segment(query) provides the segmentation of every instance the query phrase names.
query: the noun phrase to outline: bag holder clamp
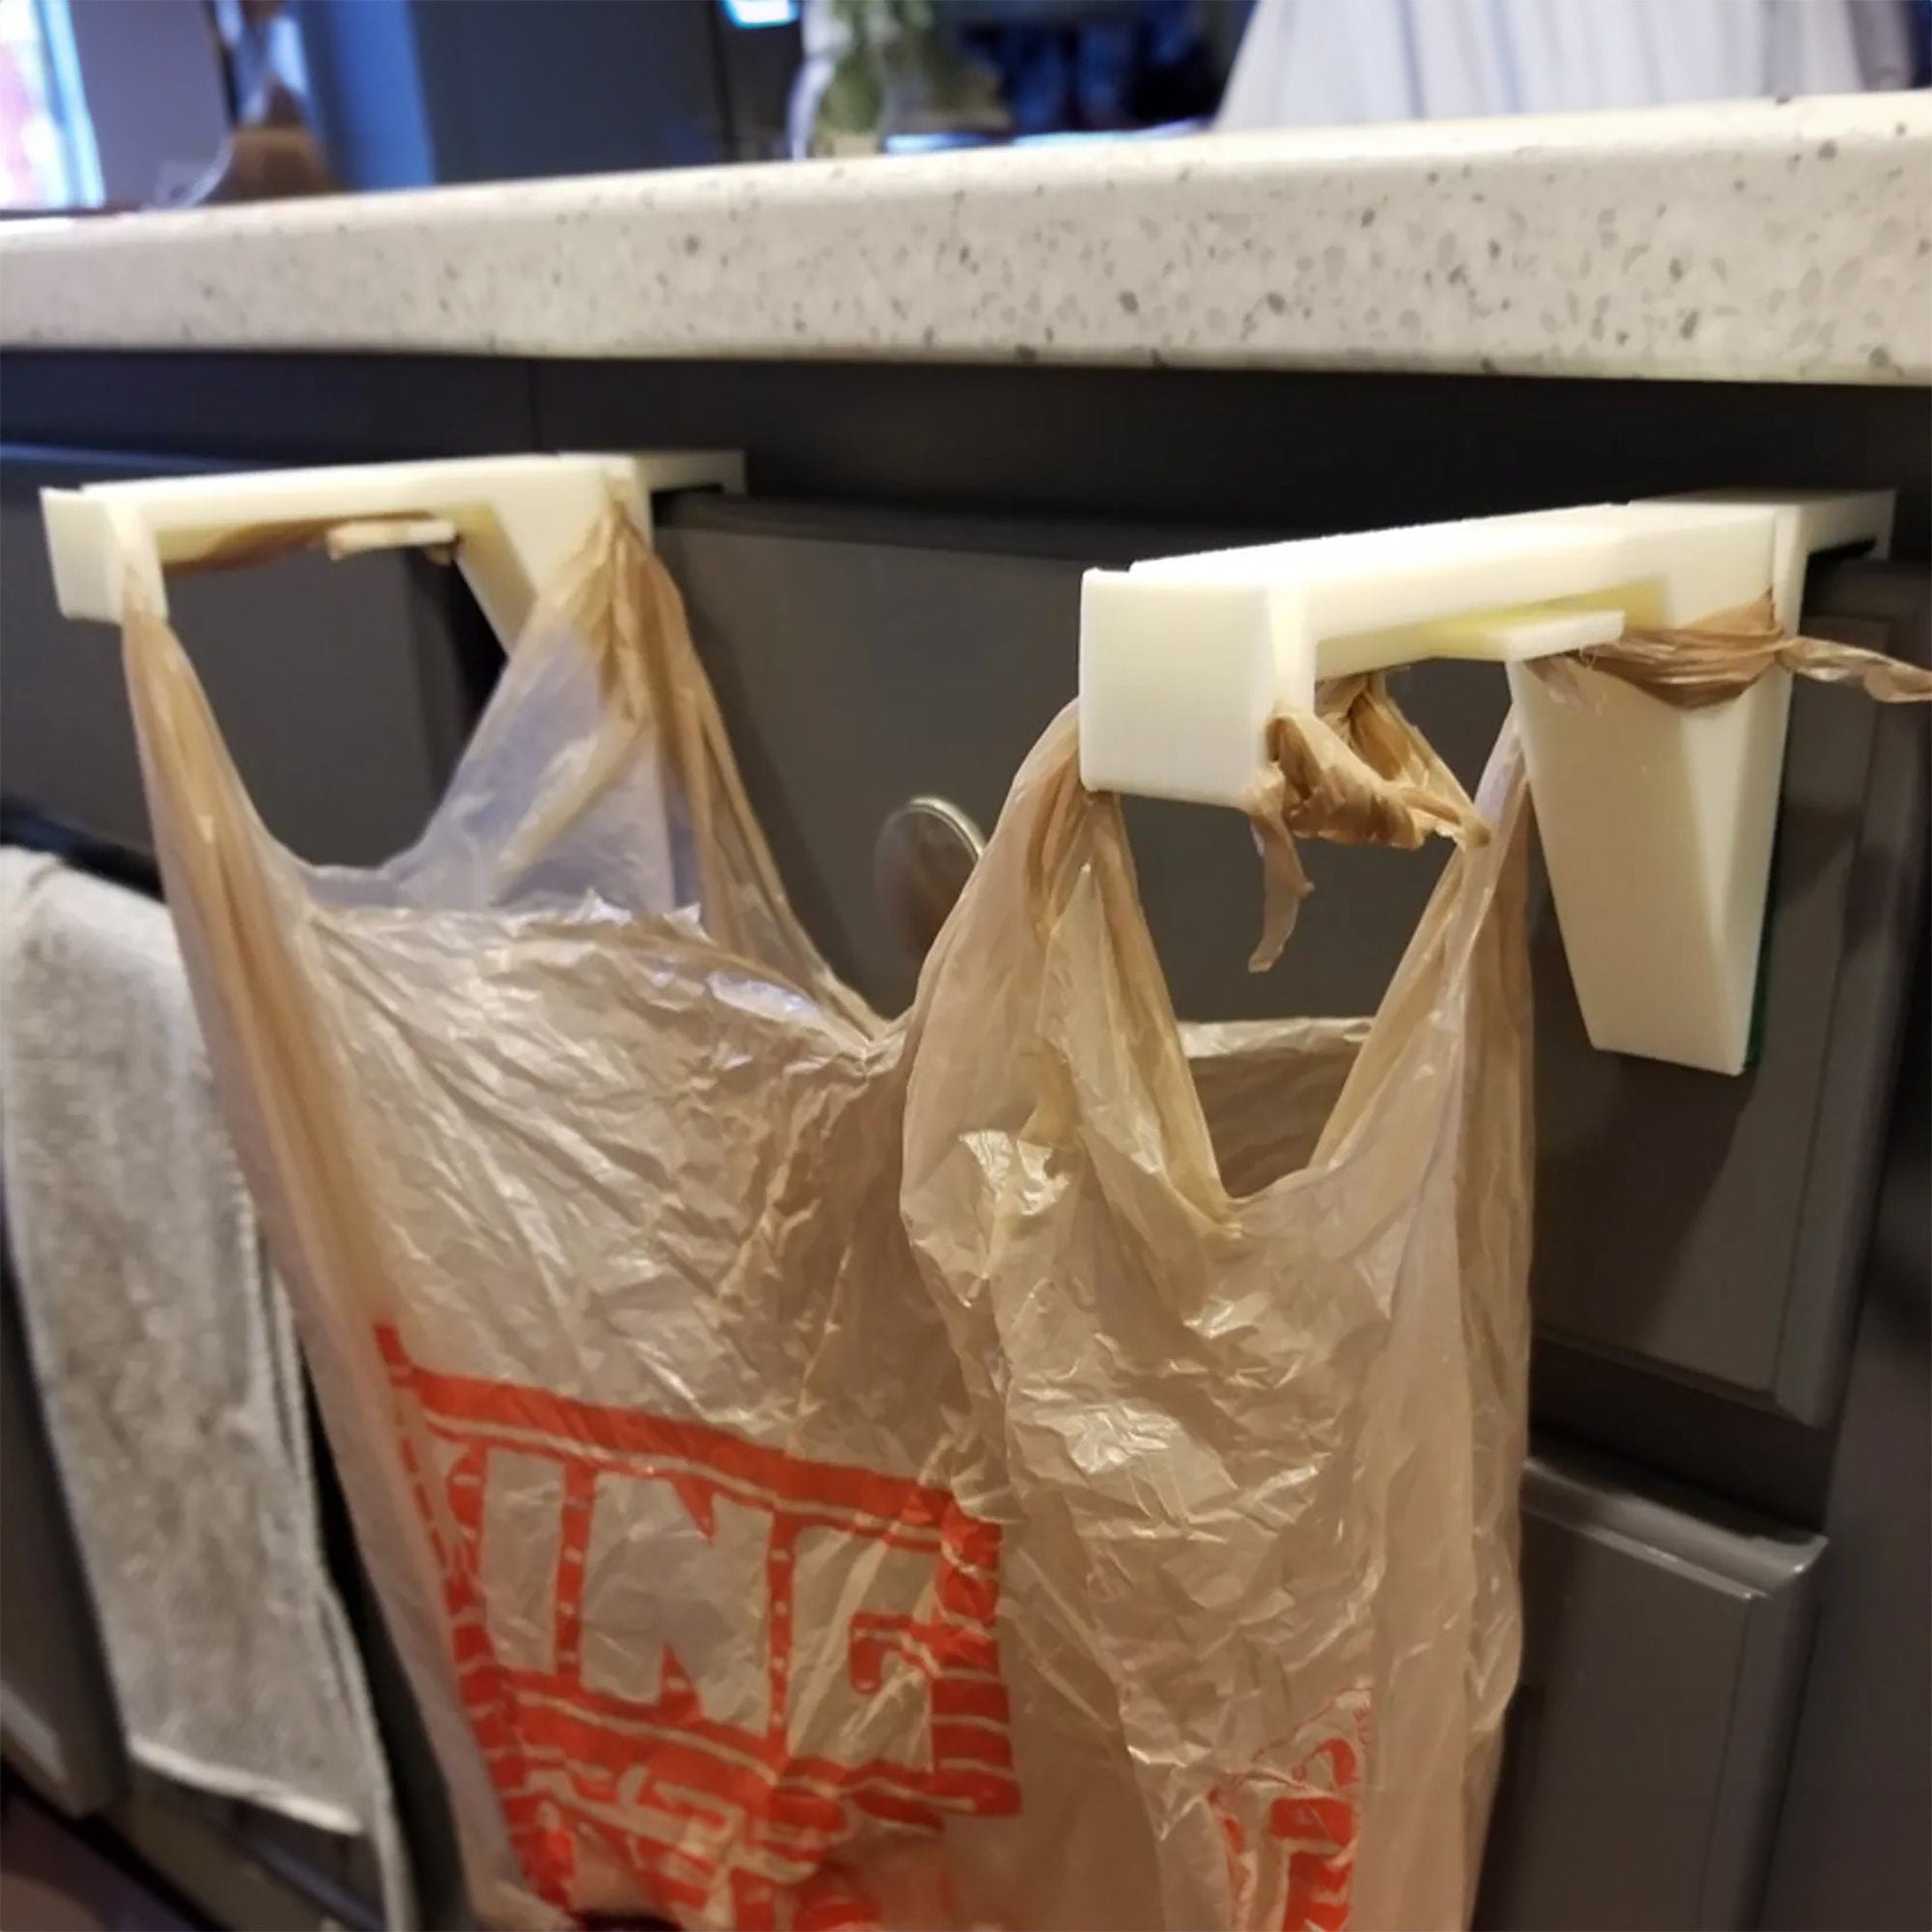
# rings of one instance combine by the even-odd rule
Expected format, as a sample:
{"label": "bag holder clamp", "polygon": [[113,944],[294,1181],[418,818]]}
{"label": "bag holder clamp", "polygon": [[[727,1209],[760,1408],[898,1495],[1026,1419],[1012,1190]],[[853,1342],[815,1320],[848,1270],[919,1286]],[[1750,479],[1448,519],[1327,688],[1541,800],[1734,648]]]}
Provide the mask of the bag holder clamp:
{"label": "bag holder clamp", "polygon": [[1089,788],[1236,806],[1263,765],[1266,726],[1277,709],[1311,707],[1316,682],[1444,656],[1502,663],[1507,669],[1563,940],[1588,1036],[1595,1047],[1735,1075],[1746,1063],[1790,699],[1790,673],[1774,668],[1732,700],[1686,710],[1580,664],[1568,692],[1535,674],[1534,659],[1613,641],[1628,624],[1679,627],[1769,596],[1780,627],[1795,629],[1810,557],[1859,543],[1884,555],[1894,513],[1891,493],[1726,491],[1352,534],[1178,557],[1084,576],[1079,663],[1081,776]]}
{"label": "bag holder clamp", "polygon": [[164,569],[223,566],[351,526],[337,554],[370,547],[447,546],[504,649],[515,643],[539,591],[584,543],[616,494],[648,541],[652,493],[707,485],[743,492],[744,459],[733,453],[674,452],[643,455],[540,454],[177,477],[42,490],[42,503],[58,606],[66,617],[118,623],[124,589],[132,581],[157,615],[167,613]]}
{"label": "bag holder clamp", "polygon": [[[1318,680],[1443,656],[1503,663],[1508,671],[1565,947],[1593,1045],[1731,1074],[1745,1065],[1790,691],[1789,673],[1771,670],[1737,698],[1702,711],[1679,710],[1611,678],[1579,668],[1582,701],[1557,694],[1528,668],[1534,658],[1613,640],[1628,623],[1680,625],[1769,595],[1779,623],[1794,626],[1810,556],[1860,542],[1886,551],[1894,508],[1891,493],[1725,492],[1337,536],[1160,560],[1083,579],[1079,663],[1081,777],[1093,788],[1234,806],[1260,767],[1267,722],[1278,708],[1310,706]],[[616,493],[648,538],[651,494],[701,485],[743,491],[742,456],[689,451],[638,456],[539,454],[108,483],[42,493],[57,600],[66,617],[118,622],[129,582],[165,615],[164,568],[218,565],[354,524],[341,548],[447,543],[497,637],[513,644],[542,585],[564,566]]]}

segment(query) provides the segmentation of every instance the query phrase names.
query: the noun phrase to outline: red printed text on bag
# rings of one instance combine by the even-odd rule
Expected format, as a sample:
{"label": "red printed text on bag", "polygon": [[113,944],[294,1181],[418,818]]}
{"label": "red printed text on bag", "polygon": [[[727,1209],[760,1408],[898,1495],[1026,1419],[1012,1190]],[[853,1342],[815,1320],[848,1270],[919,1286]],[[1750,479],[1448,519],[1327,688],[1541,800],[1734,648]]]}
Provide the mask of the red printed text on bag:
{"label": "red printed text on bag", "polygon": [[572,1911],[643,1909],[737,1927],[864,1925],[875,1921],[863,1890],[837,1858],[857,1837],[937,1834],[946,1814],[1011,1815],[1019,1806],[996,1639],[1000,1531],[931,1486],[847,1465],[805,1460],[703,1425],[573,1401],[536,1388],[440,1374],[416,1364],[388,1326],[376,1332],[397,1401],[405,1458],[439,1567],[464,1707],[488,1764],[519,1861],[538,1894]]}

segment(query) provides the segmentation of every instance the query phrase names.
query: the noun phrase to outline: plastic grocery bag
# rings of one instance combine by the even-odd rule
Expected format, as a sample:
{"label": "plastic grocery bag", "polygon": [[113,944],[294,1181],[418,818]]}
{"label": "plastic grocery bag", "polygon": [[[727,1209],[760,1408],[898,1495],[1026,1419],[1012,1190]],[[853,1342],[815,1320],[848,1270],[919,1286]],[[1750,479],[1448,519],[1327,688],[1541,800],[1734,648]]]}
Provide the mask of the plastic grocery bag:
{"label": "plastic grocery bag", "polygon": [[[1517,1671],[1516,1495],[1525,1445],[1530,1170],[1522,776],[1508,727],[1477,798],[1497,836],[1452,858],[1374,1021],[1201,1030],[1182,1043],[1137,897],[1119,803],[1080,786],[1072,716],[1051,731],[1021,773],[992,842],[927,969],[906,1106],[903,1214],[952,1336],[1010,1538],[1002,1586],[1029,1608],[1016,1637],[1096,1729],[1113,1728],[1146,1845],[1149,1920],[1171,1926],[1418,1927],[1467,1923],[1503,1719]],[[1223,1068],[1201,1054],[1217,1034],[1232,1050]]]}
{"label": "plastic grocery bag", "polygon": [[[883,1023],[831,975],[787,909],[666,577],[617,514],[522,637],[445,801],[419,844],[374,873],[306,867],[267,836],[246,800],[178,641],[152,614],[130,616],[126,657],[157,839],[225,1103],[287,1281],[357,1535],[447,1777],[474,1903],[485,1922],[549,1927],[603,1916],[742,1927],[1450,1924],[1464,1916],[1515,1645],[1513,1497],[1522,1449],[1526,1193],[1518,771],[1505,746],[1408,958],[1376,1020],[1202,1030],[1191,1075],[1140,923],[1117,813],[1077,786],[1069,718],[1042,740],[902,1022]],[[1429,766],[1343,709],[1294,738],[1313,773],[1269,805],[1279,863],[1289,825],[1410,841],[1428,817]],[[1318,774],[1348,769],[1373,811],[1339,809]]]}

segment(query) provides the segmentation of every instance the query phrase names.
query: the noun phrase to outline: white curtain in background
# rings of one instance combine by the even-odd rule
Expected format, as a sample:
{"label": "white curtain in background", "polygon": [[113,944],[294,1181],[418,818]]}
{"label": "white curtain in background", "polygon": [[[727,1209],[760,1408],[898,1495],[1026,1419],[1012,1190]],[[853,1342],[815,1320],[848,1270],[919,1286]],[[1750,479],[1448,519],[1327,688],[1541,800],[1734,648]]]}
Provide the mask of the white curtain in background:
{"label": "white curtain in background", "polygon": [[1769,95],[1839,93],[1903,82],[1909,63],[1902,0],[1258,0],[1229,80],[1217,124],[1226,129],[1604,108]]}

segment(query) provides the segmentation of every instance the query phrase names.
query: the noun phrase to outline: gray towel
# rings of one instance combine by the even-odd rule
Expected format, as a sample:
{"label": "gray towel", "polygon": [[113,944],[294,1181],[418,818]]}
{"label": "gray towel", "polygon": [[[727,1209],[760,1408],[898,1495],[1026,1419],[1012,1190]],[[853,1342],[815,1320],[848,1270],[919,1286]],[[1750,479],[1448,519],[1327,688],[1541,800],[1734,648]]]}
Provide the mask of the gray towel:
{"label": "gray towel", "polygon": [[0,851],[0,1175],[31,1349],[132,1756],[161,1774],[331,1831],[368,1837],[383,1874],[385,1921],[396,1928],[413,1922],[410,1887],[361,1662],[323,1563],[299,1360],[288,1306],[264,1264],[255,1213],[220,1122],[172,923],[164,907],[42,858]]}

